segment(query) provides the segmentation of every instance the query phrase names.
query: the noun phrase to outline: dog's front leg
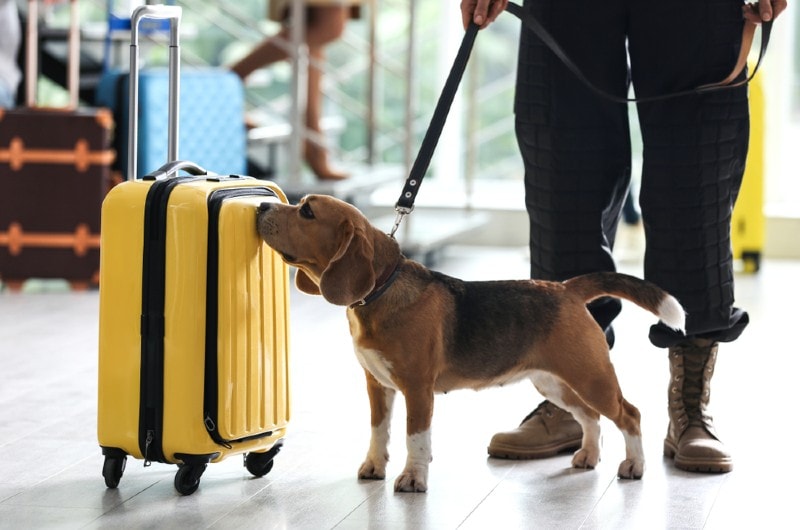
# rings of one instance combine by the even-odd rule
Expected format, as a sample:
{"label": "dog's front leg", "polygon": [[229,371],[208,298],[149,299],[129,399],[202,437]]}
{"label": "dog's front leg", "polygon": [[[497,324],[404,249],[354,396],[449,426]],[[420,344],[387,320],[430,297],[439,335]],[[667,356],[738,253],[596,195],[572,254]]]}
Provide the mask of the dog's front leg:
{"label": "dog's front leg", "polygon": [[405,394],[407,413],[407,460],[403,472],[397,477],[394,487],[395,491],[410,492],[425,492],[427,488],[428,467],[432,459],[431,440],[431,423],[433,411],[434,394],[432,390],[421,390],[409,391]]}
{"label": "dog's front leg", "polygon": [[392,409],[396,390],[382,386],[370,373],[366,371],[367,387],[371,412],[371,437],[369,449],[365,460],[360,466],[358,474],[359,479],[384,479],[386,474],[386,465],[389,459],[388,446],[390,435],[390,428]]}

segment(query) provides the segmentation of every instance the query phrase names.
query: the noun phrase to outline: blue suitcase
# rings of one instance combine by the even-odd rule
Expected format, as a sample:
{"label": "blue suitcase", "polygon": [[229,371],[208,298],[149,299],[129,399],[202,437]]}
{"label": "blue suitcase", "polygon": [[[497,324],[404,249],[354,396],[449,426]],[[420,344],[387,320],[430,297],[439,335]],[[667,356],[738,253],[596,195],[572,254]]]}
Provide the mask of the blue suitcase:
{"label": "blue suitcase", "polygon": [[[219,68],[183,69],[180,78],[180,159],[191,160],[203,167],[222,167],[232,174],[245,174],[247,167],[246,129],[244,123],[244,90],[240,79],[232,72]],[[168,159],[166,122],[168,111],[168,69],[153,68],[141,70],[139,84],[139,122],[137,175],[123,178],[139,178],[157,169]],[[97,90],[97,105],[111,109],[117,124],[128,124],[128,71],[112,71],[103,75]],[[118,126],[114,142],[117,153],[117,168],[128,168],[128,128]]]}

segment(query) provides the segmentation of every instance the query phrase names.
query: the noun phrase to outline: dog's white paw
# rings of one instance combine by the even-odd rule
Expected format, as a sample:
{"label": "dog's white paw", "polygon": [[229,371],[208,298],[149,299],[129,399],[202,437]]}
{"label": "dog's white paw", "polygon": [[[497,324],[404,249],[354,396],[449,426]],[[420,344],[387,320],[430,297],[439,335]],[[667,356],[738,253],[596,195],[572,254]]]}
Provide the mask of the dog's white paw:
{"label": "dog's white paw", "polygon": [[358,479],[378,480],[385,480],[387,459],[375,459],[368,457],[361,465],[358,472]]}
{"label": "dog's white paw", "polygon": [[618,471],[618,477],[624,479],[641,479],[643,475],[645,465],[643,460],[625,459],[620,465]]}
{"label": "dog's white paw", "polygon": [[595,450],[590,450],[586,448],[580,448],[573,456],[572,463],[572,467],[584,469],[594,469],[600,461],[599,451]]}
{"label": "dog's white paw", "polygon": [[422,469],[422,468],[415,466],[414,467],[406,468],[397,478],[395,482],[394,489],[397,492],[427,492],[427,468]]}

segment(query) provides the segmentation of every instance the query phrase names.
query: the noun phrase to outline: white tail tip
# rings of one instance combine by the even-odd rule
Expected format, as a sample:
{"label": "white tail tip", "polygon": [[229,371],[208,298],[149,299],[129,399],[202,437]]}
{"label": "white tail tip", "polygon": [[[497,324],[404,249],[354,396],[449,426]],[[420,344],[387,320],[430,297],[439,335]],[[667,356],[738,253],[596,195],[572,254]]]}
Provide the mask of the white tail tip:
{"label": "white tail tip", "polygon": [[662,322],[675,330],[684,331],[686,315],[684,310],[678,301],[670,295],[667,295],[658,306],[658,315]]}

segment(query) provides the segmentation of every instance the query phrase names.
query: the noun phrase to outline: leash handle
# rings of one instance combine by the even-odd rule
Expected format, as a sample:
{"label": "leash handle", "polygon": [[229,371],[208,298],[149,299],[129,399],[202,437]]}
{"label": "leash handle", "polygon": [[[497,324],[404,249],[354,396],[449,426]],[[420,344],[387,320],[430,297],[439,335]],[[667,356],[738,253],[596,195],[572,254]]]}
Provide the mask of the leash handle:
{"label": "leash handle", "polygon": [[413,164],[395,208],[398,214],[394,227],[390,235],[394,235],[403,217],[413,211],[414,202],[423,178],[428,170],[435,149],[446,121],[450,109],[467,64],[479,27],[473,21],[467,28],[443,89],[433,113],[430,124],[426,132],[417,156]]}
{"label": "leash handle", "polygon": [[751,47],[756,25],[748,20],[744,21],[742,44],[737,62],[729,75],[720,82],[703,85],[695,88],[653,96],[630,98],[614,95],[598,87],[588,79],[577,65],[572,61],[554,38],[531,13],[516,3],[508,2],[506,10],[521,20],[522,24],[542,41],[586,87],[605,99],[618,103],[644,103],[660,101],[684,96],[701,94],[719,90],[738,87],[749,83],[756,74],[766,52],[771,33],[773,20],[762,22],[761,27],[762,31],[759,57],[750,75],[739,82],[733,82],[745,68],[747,56]]}

